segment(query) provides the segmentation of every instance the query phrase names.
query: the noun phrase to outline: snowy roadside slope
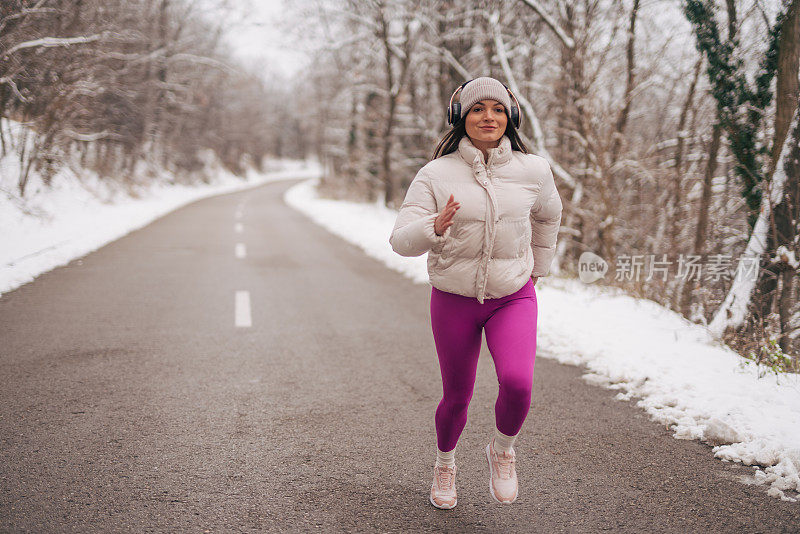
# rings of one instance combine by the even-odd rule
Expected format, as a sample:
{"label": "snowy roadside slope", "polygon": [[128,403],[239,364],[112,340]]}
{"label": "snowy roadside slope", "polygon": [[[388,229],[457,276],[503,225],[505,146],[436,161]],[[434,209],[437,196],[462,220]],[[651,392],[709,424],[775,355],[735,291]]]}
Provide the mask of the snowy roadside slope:
{"label": "snowy roadside slope", "polygon": [[258,173],[251,170],[244,179],[219,168],[211,170],[216,179],[212,184],[196,185],[166,185],[167,177],[159,184],[136,188],[136,198],[86,172],[81,172],[80,180],[70,168],[63,169],[53,177],[50,188],[44,185],[40,176],[31,172],[24,202],[17,196],[16,182],[19,172],[19,159],[11,153],[0,160],[0,295],[31,281],[39,275],[87,254],[123,236],[184,205],[202,198],[256,186],[269,181],[319,176],[319,167],[302,162],[274,162],[274,172]]}
{"label": "snowy roadside slope", "polygon": [[[720,459],[754,466],[753,477],[744,482],[767,484],[769,495],[796,502],[800,488],[800,381],[797,376],[758,376],[758,372],[736,353],[713,340],[707,330],[648,300],[630,297],[617,290],[549,276],[537,282],[537,298],[543,311],[538,318],[538,356],[552,358],[563,363],[585,366],[588,371],[583,378],[590,383],[618,390],[618,400],[638,399],[637,405],[647,411],[652,419],[672,428],[677,439],[699,439],[711,444],[714,455]],[[397,213],[379,205],[321,199],[316,195],[315,180],[310,180],[288,189],[285,198],[286,202],[338,236],[359,246],[368,254],[419,283],[428,283],[426,256],[404,258],[393,252],[388,241]]]}

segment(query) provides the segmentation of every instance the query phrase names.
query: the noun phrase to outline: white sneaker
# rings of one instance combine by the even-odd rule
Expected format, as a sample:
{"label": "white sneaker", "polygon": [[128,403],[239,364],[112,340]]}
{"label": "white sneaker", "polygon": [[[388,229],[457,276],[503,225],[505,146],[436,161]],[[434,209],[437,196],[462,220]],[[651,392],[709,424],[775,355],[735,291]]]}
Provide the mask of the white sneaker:
{"label": "white sneaker", "polygon": [[453,467],[435,466],[433,481],[430,494],[430,501],[433,506],[442,509],[451,509],[455,507],[457,503],[457,496],[456,492],[455,479],[457,468]]}
{"label": "white sneaker", "polygon": [[498,453],[494,448],[494,438],[486,447],[486,455],[489,466],[490,474],[489,487],[491,495],[497,502],[505,504],[511,504],[517,499],[518,493],[518,482],[515,467],[515,453],[513,450],[509,453]]}

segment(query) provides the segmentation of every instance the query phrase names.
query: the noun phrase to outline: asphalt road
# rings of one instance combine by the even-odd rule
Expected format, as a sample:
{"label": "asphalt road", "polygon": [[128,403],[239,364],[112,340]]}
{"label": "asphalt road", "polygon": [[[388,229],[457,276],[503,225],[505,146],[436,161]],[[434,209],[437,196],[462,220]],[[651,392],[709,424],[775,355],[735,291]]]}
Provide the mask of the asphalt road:
{"label": "asphalt road", "polygon": [[[452,511],[436,510],[427,502],[435,447],[433,414],[441,389],[428,312],[430,287],[410,282],[319,227],[283,203],[283,192],[296,182],[281,182],[194,203],[0,298],[0,530],[11,532],[258,532],[263,531],[474,532],[800,532],[800,505],[768,497],[764,487],[740,483],[753,469],[717,461],[706,444],[677,440],[632,403],[613,400],[614,392],[584,384],[581,370],[540,357],[536,362],[533,406],[517,445],[520,498],[513,506],[500,506],[490,499],[483,448],[493,429],[493,405],[497,389],[492,362],[484,347],[468,425],[457,448],[459,505]],[[235,292],[249,291],[252,327],[235,327]],[[237,242],[247,247],[244,259],[234,255]]]}

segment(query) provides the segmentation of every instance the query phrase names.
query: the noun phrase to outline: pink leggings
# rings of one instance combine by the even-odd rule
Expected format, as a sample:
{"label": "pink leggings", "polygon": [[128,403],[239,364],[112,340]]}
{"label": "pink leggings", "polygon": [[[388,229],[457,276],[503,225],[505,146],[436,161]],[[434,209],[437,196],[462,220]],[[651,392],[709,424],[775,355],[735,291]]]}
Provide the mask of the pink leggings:
{"label": "pink leggings", "polygon": [[481,345],[481,331],[485,330],[486,342],[495,364],[499,385],[499,393],[495,406],[496,426],[505,435],[517,435],[530,408],[536,347],[537,302],[533,283],[530,279],[518,292],[496,299],[485,299],[483,305],[473,298],[446,292],[433,288],[431,296],[431,322],[443,383],[443,395],[435,414],[438,449],[444,452],[454,449],[466,423],[468,406],[472,396]]}

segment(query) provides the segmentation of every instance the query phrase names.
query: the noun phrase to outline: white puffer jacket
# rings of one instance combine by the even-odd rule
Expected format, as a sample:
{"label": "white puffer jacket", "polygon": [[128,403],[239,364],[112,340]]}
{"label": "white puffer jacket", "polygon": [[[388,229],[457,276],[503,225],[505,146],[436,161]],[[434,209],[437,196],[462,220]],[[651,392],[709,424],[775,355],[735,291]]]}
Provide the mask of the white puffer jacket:
{"label": "white puffer jacket", "polygon": [[[503,136],[498,147],[489,151],[488,161],[484,162],[483,155],[465,135],[461,140],[457,151],[433,160],[422,167],[410,185],[390,238],[393,250],[402,256],[417,256],[429,252],[427,264],[431,284],[439,290],[476,298],[481,303],[487,298],[500,298],[520,290],[531,276],[547,276],[553,258],[561,220],[562,206],[549,163],[545,158],[512,150],[510,140]],[[440,237],[434,233],[434,222],[438,214],[445,206],[451,194],[460,205],[449,228]]]}

